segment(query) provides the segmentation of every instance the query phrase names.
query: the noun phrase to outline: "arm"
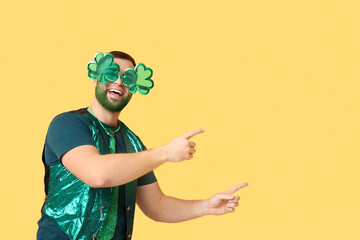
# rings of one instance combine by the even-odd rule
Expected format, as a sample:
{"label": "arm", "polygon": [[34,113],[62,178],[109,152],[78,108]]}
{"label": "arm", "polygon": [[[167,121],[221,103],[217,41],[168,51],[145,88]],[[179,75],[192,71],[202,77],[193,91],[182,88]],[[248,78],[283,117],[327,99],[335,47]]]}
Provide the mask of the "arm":
{"label": "arm", "polygon": [[166,162],[180,162],[180,161],[192,159],[193,155],[195,152],[195,143],[188,140],[195,135],[203,132],[203,129],[198,129],[189,132],[180,137],[175,139],[164,146],[136,153],[122,153],[101,155],[96,147],[88,145],[79,146],[65,153],[62,157],[62,163],[69,171],[86,184],[92,187],[109,187],[121,185],[131,181],[149,172]]}
{"label": "arm", "polygon": [[239,196],[234,196],[233,194],[240,189],[247,186],[247,183],[240,184],[224,192],[216,194],[208,199],[204,200],[184,200],[171,197],[164,195],[157,182],[151,184],[137,187],[137,196],[136,200],[138,205],[145,215],[156,221],[165,222],[179,222],[188,220],[207,215],[220,215],[233,212],[238,205]]}

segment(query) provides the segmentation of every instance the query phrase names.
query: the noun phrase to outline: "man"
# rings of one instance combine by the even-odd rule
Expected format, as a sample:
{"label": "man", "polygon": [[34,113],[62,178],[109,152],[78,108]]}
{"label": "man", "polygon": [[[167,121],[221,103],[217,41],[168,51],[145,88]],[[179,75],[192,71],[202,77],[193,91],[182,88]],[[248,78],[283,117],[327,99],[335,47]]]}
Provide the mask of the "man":
{"label": "man", "polygon": [[[128,72],[138,68],[133,58],[126,53],[115,51],[108,54],[95,55],[95,60],[112,59],[108,68],[98,67],[108,74],[108,79],[102,75],[91,75],[89,70],[89,76],[93,76],[95,89],[95,97],[89,108],[85,108],[61,114],[54,118],[49,127],[44,147],[43,160],[46,169],[45,180],[46,199],[42,211],[42,216],[38,223],[39,227],[37,235],[37,240],[90,239],[131,239],[135,202],[146,215],[155,221],[168,222],[180,222],[210,214],[219,215],[231,212],[238,206],[239,196],[233,196],[235,192],[248,185],[246,183],[240,184],[224,192],[216,194],[207,200],[182,200],[166,196],[162,192],[152,170],[167,162],[179,162],[192,159],[195,152],[195,143],[189,140],[194,136],[203,132],[203,129],[193,130],[173,140],[167,144],[157,148],[146,150],[140,139],[124,124],[118,120],[121,111],[131,99],[133,87],[129,87],[124,85],[127,80]],[[111,75],[113,69],[119,69],[120,78],[117,74]]]}

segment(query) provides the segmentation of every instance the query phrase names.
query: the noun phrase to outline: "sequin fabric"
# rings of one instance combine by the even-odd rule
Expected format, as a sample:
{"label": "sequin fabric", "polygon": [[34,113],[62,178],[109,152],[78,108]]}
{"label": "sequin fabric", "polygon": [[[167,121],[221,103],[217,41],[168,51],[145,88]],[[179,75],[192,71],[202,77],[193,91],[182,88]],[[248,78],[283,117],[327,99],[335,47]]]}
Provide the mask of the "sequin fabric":
{"label": "sequin fabric", "polygon": [[[112,198],[114,192],[109,188],[92,188],[81,181],[68,171],[61,163],[50,167],[49,189],[43,209],[43,214],[47,215],[59,228],[68,235],[70,239],[77,240],[97,239],[102,233],[109,209]],[[126,215],[127,225],[127,239],[131,239],[135,206],[136,180],[125,185],[125,203],[127,207]],[[101,154],[108,154],[110,151],[99,131],[95,122],[90,117],[88,113],[80,115],[87,121],[94,140],[98,149]],[[140,142],[134,134],[120,121],[122,134],[124,138],[125,145],[128,152],[136,152],[142,150]]]}

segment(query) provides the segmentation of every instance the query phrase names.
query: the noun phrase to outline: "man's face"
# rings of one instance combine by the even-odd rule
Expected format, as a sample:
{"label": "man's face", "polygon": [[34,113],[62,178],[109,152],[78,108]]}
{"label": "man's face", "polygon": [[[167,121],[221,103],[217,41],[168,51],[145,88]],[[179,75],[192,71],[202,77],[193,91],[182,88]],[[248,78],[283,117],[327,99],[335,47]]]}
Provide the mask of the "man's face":
{"label": "man's face", "polygon": [[[120,78],[113,82],[109,82],[109,81],[105,84],[99,84],[97,79],[95,81],[96,87],[95,91],[95,95],[97,100],[103,107],[111,112],[120,112],[128,103],[133,95],[129,92],[129,88],[123,85]],[[129,60],[117,58],[114,58],[114,62],[120,66],[120,74],[123,75],[125,70],[129,68],[133,68],[135,67]]]}

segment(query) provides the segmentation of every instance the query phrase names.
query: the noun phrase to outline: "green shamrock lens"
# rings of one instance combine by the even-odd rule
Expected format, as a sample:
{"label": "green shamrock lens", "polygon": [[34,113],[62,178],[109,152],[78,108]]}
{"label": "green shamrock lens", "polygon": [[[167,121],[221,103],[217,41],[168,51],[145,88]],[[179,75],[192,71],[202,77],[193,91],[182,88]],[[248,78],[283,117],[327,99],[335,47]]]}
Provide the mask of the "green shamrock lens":
{"label": "green shamrock lens", "polygon": [[135,69],[130,68],[125,71],[124,76],[121,77],[122,81],[125,86],[129,87],[129,91],[133,94],[135,94],[137,89],[142,95],[145,95],[149,93],[150,89],[152,89],[154,85],[154,83],[152,79],[151,78],[153,74],[153,73],[152,69],[146,67],[143,63],[140,63],[136,65]]}
{"label": "green shamrock lens", "polygon": [[120,68],[118,64],[114,62],[114,58],[112,54],[107,52],[104,56],[104,54],[100,52],[95,55],[94,60],[96,61],[89,62],[87,66],[89,78],[95,80],[95,79],[99,79],[99,83],[102,84],[106,84],[107,80],[113,82],[117,80],[119,76]]}

